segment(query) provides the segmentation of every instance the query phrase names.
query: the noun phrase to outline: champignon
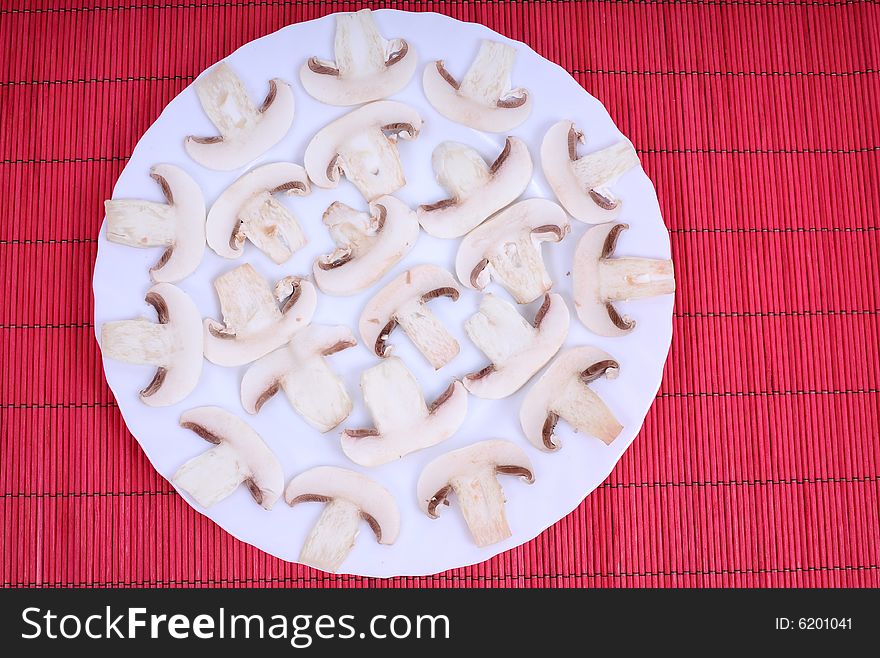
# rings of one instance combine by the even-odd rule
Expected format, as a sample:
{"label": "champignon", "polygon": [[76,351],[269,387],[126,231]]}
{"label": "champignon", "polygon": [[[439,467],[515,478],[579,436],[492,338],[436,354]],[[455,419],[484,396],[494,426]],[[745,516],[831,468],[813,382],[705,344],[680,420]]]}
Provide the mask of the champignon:
{"label": "champignon", "polygon": [[609,445],[621,432],[622,426],[602,399],[589,388],[589,384],[604,376],[610,379],[616,378],[619,372],[619,364],[609,354],[595,347],[584,346],[568,350],[560,354],[527,393],[520,410],[520,422],[526,436],[533,445],[545,451],[553,451],[561,446],[555,439],[554,430],[560,416],[578,431],[595,437]]}
{"label": "champignon", "polygon": [[307,146],[304,158],[305,168],[314,184],[322,188],[335,188],[342,174],[356,186],[367,201],[372,201],[382,196],[392,194],[403,186],[406,182],[402,169],[396,144],[398,138],[416,139],[422,126],[422,120],[415,109],[405,104],[392,101],[376,101],[354,110],[322,128],[312,139]]}
{"label": "champignon", "polygon": [[311,192],[305,170],[298,165],[286,162],[279,162],[261,166],[250,171],[231,184],[212,205],[207,220],[207,240],[210,247],[220,256],[231,259],[239,258],[244,252],[244,242],[249,240],[278,264],[284,263],[293,253],[306,244],[307,240],[296,217],[272,195],[279,194],[302,196]]}
{"label": "champignon", "polygon": [[332,253],[316,258],[313,267],[314,281],[323,292],[333,295],[351,295],[365,290],[381,278],[410,251],[418,239],[419,227],[416,216],[406,204],[391,196],[385,196],[370,202],[370,213],[358,211],[338,201],[330,205],[323,215],[323,220],[337,246]]}
{"label": "champignon", "polygon": [[282,389],[293,407],[311,426],[321,432],[327,432],[343,421],[351,413],[352,403],[342,381],[327,364],[324,357],[331,355],[356,345],[356,341],[349,327],[310,325],[295,335],[289,344],[257,360],[246,371],[241,383],[241,395],[242,405],[248,413],[256,414],[269,399]]}
{"label": "champignon", "polygon": [[483,290],[494,276],[502,286],[510,292],[519,304],[529,303],[546,293],[553,285],[544,265],[541,252],[541,243],[547,241],[560,242],[570,230],[570,224],[564,210],[551,201],[535,198],[516,203],[503,210],[469,233],[460,243],[456,259],[456,274],[462,284],[472,289]]}
{"label": "champignon", "polygon": [[290,506],[305,502],[325,503],[323,511],[307,537],[299,557],[300,563],[329,572],[336,572],[349,554],[355,543],[362,520],[368,524],[380,544],[389,545],[396,541],[400,526],[400,514],[393,496],[375,480],[354,471],[342,468],[323,466],[304,471],[290,481],[285,492],[285,499]]}
{"label": "champignon", "polygon": [[215,446],[182,465],[172,478],[173,483],[186,492],[201,506],[207,508],[226,498],[241,484],[245,484],[256,502],[268,511],[281,495],[284,484],[283,472],[279,460],[258,434],[246,423],[236,416],[219,407],[205,406],[186,411],[181,416],[179,424]]}
{"label": "champignon", "polygon": [[145,319],[118,321],[105,323],[101,329],[101,349],[104,357],[132,364],[154,366],[156,370],[152,380],[140,393],[140,399],[147,405],[156,407],[173,405],[187,397],[199,381],[203,360],[203,344],[201,315],[189,296],[174,285],[167,283],[158,283],[151,287],[144,300],[156,310],[158,324]]}
{"label": "champignon", "polygon": [[365,403],[375,423],[375,429],[345,429],[342,433],[342,448],[347,457],[359,465],[371,467],[397,460],[408,454],[437,444],[452,436],[464,420],[467,410],[467,392],[459,381],[454,381],[429,407],[416,380],[400,359],[391,357],[361,373],[361,386]]}
{"label": "champignon", "polygon": [[278,78],[269,80],[269,90],[261,106],[257,108],[252,102],[242,81],[225,62],[221,62],[198,78],[194,85],[203,110],[220,134],[206,137],[187,136],[184,143],[186,150],[190,157],[206,168],[217,170],[233,170],[248,164],[268,150],[283,138],[292,124],[295,106],[294,98],[290,85]]}
{"label": "champignon", "polygon": [[589,223],[599,223],[608,221],[619,214],[622,202],[612,194],[610,187],[623,173],[639,165],[639,159],[631,143],[624,139],[608,147],[581,157],[577,156],[577,145],[585,141],[584,136],[571,121],[561,121],[550,127],[543,140],[541,150],[542,167],[547,180],[561,204],[576,219]]}
{"label": "champignon", "polygon": [[434,265],[421,265],[408,270],[395,278],[371,298],[362,312],[359,323],[360,332],[365,345],[381,358],[391,354],[391,346],[386,343],[392,331],[399,325],[436,371],[442,367],[459,353],[459,344],[427,306],[428,302],[439,297],[448,297],[454,301],[458,299],[460,293],[454,277],[448,272]]}
{"label": "champignon", "polygon": [[531,99],[528,90],[523,88],[510,89],[510,77],[517,51],[511,45],[489,40],[483,40],[476,58],[460,82],[451,75],[441,60],[426,65],[423,77],[423,86],[425,94],[432,106],[445,117],[475,129],[491,132],[506,132],[520,125],[529,117],[531,110]]}
{"label": "champignon", "polygon": [[273,294],[264,278],[258,274],[250,264],[244,264],[218,277],[214,283],[219,299],[224,323],[209,318],[204,320],[204,353],[209,361],[222,366],[237,366],[252,362],[289,341],[294,334],[309,324],[316,308],[316,294],[314,286],[306,279],[289,275],[277,283]]}
{"label": "champignon", "polygon": [[449,505],[448,496],[455,493],[464,518],[474,540],[480,548],[505,540],[512,535],[506,517],[504,492],[498,481],[498,475],[517,475],[529,484],[534,482],[533,470],[530,460],[523,450],[510,441],[495,439],[480,442],[445,454],[433,460],[423,469],[417,484],[417,492],[420,508],[432,519],[438,518],[437,508],[441,504]]}
{"label": "champignon", "polygon": [[638,258],[612,258],[619,235],[629,227],[625,224],[607,223],[590,228],[578,243],[572,272],[575,306],[578,316],[585,327],[597,334],[605,336],[620,336],[632,331],[636,323],[626,315],[621,315],[613,305],[614,301],[624,301],[674,293],[675,285],[672,260]]}
{"label": "champignon", "polygon": [[386,41],[379,32],[368,8],[352,13],[338,14],[336,19],[335,52],[335,62],[312,57],[300,68],[300,79],[307,93],[323,103],[340,106],[356,105],[388,97],[405,87],[415,71],[417,60],[415,49],[405,40],[399,38]]}
{"label": "champignon", "polygon": [[477,151],[470,147],[456,142],[443,142],[433,151],[432,166],[438,182],[450,193],[450,197],[434,203],[420,206],[417,211],[419,222],[428,233],[436,237],[452,238],[464,235],[486,220],[489,216],[511,203],[525,191],[531,179],[532,163],[527,147],[523,141],[515,137],[507,137],[504,148],[491,166],[486,163]]}
{"label": "champignon", "polygon": [[532,324],[526,321],[511,304],[491,294],[485,294],[481,302],[479,311],[465,322],[465,329],[475,345],[489,357],[491,364],[476,372],[466,375],[462,382],[469,392],[478,397],[488,399],[500,399],[515,393],[557,353],[568,333],[570,319],[568,310],[561,296],[557,294],[546,294]]}
{"label": "champignon", "polygon": [[205,244],[205,201],[199,185],[181,168],[169,164],[160,164],[151,168],[150,175],[161,187],[166,203],[129,199],[104,201],[107,223],[107,239],[112,242],[138,248],[166,247],[158,262],[149,271],[154,282],[174,282],[182,280],[196,270],[203,256]]}

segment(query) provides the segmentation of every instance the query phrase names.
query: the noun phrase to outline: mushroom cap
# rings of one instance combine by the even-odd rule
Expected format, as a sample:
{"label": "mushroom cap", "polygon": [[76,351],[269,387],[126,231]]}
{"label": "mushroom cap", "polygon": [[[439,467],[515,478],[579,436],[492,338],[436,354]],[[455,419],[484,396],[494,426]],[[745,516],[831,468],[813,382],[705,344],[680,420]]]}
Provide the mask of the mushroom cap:
{"label": "mushroom cap", "polygon": [[418,299],[430,298],[435,291],[445,291],[441,294],[449,294],[458,297],[458,285],[454,277],[447,271],[434,265],[425,264],[413,267],[394,278],[369,300],[360,316],[359,329],[364,345],[373,352],[382,333],[400,308]]}
{"label": "mushroom cap", "polygon": [[475,476],[489,468],[503,474],[506,466],[529,473],[521,476],[529,483],[534,481],[534,471],[528,455],[517,445],[511,441],[500,439],[492,439],[475,443],[466,447],[448,452],[432,460],[421,472],[417,485],[417,496],[420,509],[430,516],[429,504],[435,495],[449,484],[451,479],[458,477]]}
{"label": "mushroom cap", "polygon": [[421,389],[414,377],[398,357],[389,357],[361,374],[361,386],[366,404],[373,418],[376,428],[372,434],[361,436],[351,430],[343,430],[341,436],[342,448],[347,457],[359,465],[372,467],[393,461],[413,452],[440,443],[453,435],[463,422],[467,412],[468,400],[467,392],[459,381],[455,380],[439,398],[427,407]]}
{"label": "mushroom cap", "polygon": [[104,357],[131,363],[155,365],[158,369],[152,381],[140,394],[140,399],[149,406],[157,407],[174,405],[184,399],[196,387],[202,371],[203,355],[202,319],[199,311],[189,296],[171,283],[157,283],[150,288],[146,296],[147,303],[153,305],[159,318],[159,326],[143,321],[126,321],[106,323],[102,326],[101,347]]}
{"label": "mushroom cap", "polygon": [[260,193],[270,193],[285,192],[290,194],[303,195],[310,193],[308,178],[304,168],[296,164],[287,162],[275,162],[258,167],[244,174],[223,191],[211,207],[207,220],[207,241],[212,250],[222,257],[232,259],[238,258],[244,253],[243,242],[236,242],[232,239],[240,221],[240,213],[245,204]]}
{"label": "mushroom cap", "polygon": [[[364,236],[364,246],[357,255],[339,266],[328,269],[321,268],[322,258],[317,259],[313,266],[314,281],[323,292],[333,295],[351,295],[366,289],[381,278],[411,250],[419,237],[419,226],[414,212],[404,203],[392,196],[383,196],[369,203],[372,217],[384,216],[384,221],[373,236]],[[327,224],[331,214],[340,210],[357,220],[362,214],[336,201],[325,213],[324,220]]]}
{"label": "mushroom cap", "polygon": [[417,211],[419,222],[428,233],[436,237],[445,238],[461,237],[480,224],[491,215],[511,203],[524,192],[531,180],[533,165],[526,143],[515,137],[507,137],[504,148],[494,163],[490,167],[476,151],[470,147],[456,142],[443,142],[433,151],[432,164],[437,180],[452,194],[450,199],[434,204],[420,206]]}
{"label": "mushroom cap", "polygon": [[483,399],[501,399],[516,392],[557,353],[567,336],[570,322],[570,315],[561,294],[548,294],[537,314],[535,326],[528,324],[518,313],[512,305],[490,294],[486,294],[481,302],[480,311],[466,322],[466,330],[474,342],[489,355],[492,364],[487,374],[482,371],[463,377],[463,384],[471,394]]}
{"label": "mushroom cap", "polygon": [[184,144],[187,152],[195,161],[209,169],[229,171],[244,166],[258,157],[281,140],[288,131],[293,120],[295,105],[293,93],[287,82],[277,78],[270,80],[268,94],[259,109],[253,104],[241,80],[224,61],[200,76],[194,86],[204,111],[220,133],[220,137],[186,137]]}
{"label": "mushroom cap", "polygon": [[338,106],[358,105],[388,97],[405,87],[414,74],[418,59],[416,51],[409,43],[401,39],[386,41],[377,30],[369,9],[364,9],[354,13],[338,14],[336,19],[337,27],[335,40],[336,62],[326,63],[313,57],[306,61],[300,69],[300,79],[307,93],[321,102]]}
{"label": "mushroom cap", "polygon": [[400,521],[399,509],[394,498],[386,488],[371,478],[349,469],[325,466],[310,469],[299,474],[289,482],[285,491],[285,499],[290,506],[303,502],[327,502],[334,499],[343,499],[358,507],[376,535],[377,541],[382,544],[393,544],[399,535]]}
{"label": "mushroom cap", "polygon": [[341,170],[337,160],[341,146],[370,132],[388,130],[399,132],[399,136],[405,139],[411,139],[417,136],[422,126],[422,120],[417,111],[410,106],[400,102],[383,100],[370,103],[354,110],[330,123],[318,131],[307,146],[304,157],[304,165],[309,177],[316,186],[323,188],[333,188],[337,186],[341,174]]}
{"label": "mushroom cap", "polygon": [[[510,131],[528,119],[532,108],[531,96],[526,89],[509,90],[509,73],[514,61],[516,52],[512,46],[498,42],[484,40],[474,61],[461,82],[457,82],[445,69],[442,61],[431,62],[425,67],[423,75],[423,87],[425,95],[433,107],[446,118],[478,130],[497,133]],[[512,92],[516,95],[515,102],[505,102]]]}
{"label": "mushroom cap", "polygon": [[[571,229],[568,217],[559,205],[546,199],[532,198],[515,203],[501,211],[466,235],[460,244],[457,252],[455,268],[457,277],[461,284],[472,289],[483,290],[492,278],[495,258],[503,255],[510,244],[529,236],[540,258],[540,243],[549,240],[560,242]],[[539,277],[543,279],[543,293],[550,289],[552,282],[542,265],[540,272],[522,272],[521,277],[528,278]],[[484,260],[488,261],[478,277],[473,277],[475,268]],[[527,303],[535,299],[522,299],[512,290],[519,303]]]}
{"label": "mushroom cap", "polygon": [[237,416],[219,407],[213,406],[206,406],[187,410],[181,414],[180,425],[191,430],[207,441],[215,445],[225,444],[234,450],[238,460],[251,475],[247,478],[252,493],[259,504],[268,509],[280,498],[284,485],[284,475],[280,462],[272,451],[259,435],[244,421]]}
{"label": "mushroom cap", "polygon": [[[567,393],[570,386],[589,388],[580,377],[583,372],[598,363],[609,363],[608,368],[595,376],[611,376],[610,371],[617,368],[617,362],[610,354],[598,348],[590,346],[582,346],[567,350],[558,355],[541,377],[529,390],[524,399],[520,411],[520,422],[527,439],[536,447],[545,451],[549,448],[544,444],[543,435],[549,412],[563,402],[570,403]],[[590,390],[579,401],[582,407],[576,410],[584,415],[590,412],[586,405],[600,406],[605,410],[604,402]],[[609,443],[622,429],[614,418],[609,418],[602,440]]]}
{"label": "mushroom cap", "polygon": [[592,185],[601,186],[615,179],[626,170],[638,164],[638,158],[631,144],[624,140],[601,152],[582,157],[593,159],[593,166],[585,170],[578,171],[576,153],[577,144],[583,141],[583,136],[571,120],[562,120],[553,125],[546,133],[541,146],[541,161],[544,174],[559,201],[569,214],[581,221],[592,224],[610,221],[620,213],[620,204],[615,201],[609,209],[602,208],[590,194]]}

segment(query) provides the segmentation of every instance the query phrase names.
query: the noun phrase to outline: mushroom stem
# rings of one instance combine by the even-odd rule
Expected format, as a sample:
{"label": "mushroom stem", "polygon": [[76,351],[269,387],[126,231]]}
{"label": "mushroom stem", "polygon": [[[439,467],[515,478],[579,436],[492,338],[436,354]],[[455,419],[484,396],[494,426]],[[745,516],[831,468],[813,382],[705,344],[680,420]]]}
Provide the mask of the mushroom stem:
{"label": "mushroom stem", "polygon": [[356,186],[366,199],[373,200],[381,196],[392,193],[404,186],[406,182],[395,142],[386,137],[380,130],[365,130],[339,145],[337,165],[342,169],[347,179]]}
{"label": "mushroom stem", "polygon": [[298,222],[288,210],[267,191],[254,198],[240,209],[239,216],[241,223],[241,233],[233,233],[232,240],[239,243],[237,246],[247,238],[259,249],[265,253],[277,264],[283,263],[296,251],[306,244],[307,240]]}
{"label": "mushroom stem", "polygon": [[396,321],[417,348],[426,358],[435,370],[442,368],[451,358],[459,352],[459,344],[430,310],[426,308],[424,302],[419,299],[414,299],[408,305],[402,306],[395,317]]}
{"label": "mushroom stem", "polygon": [[509,93],[510,76],[516,55],[515,49],[507,44],[488,40],[483,40],[477,55],[467,72],[462,79],[459,88],[462,94],[471,98],[478,99],[487,105],[492,105]]}
{"label": "mushroom stem", "polygon": [[674,293],[675,285],[672,261],[640,258],[609,258],[599,262],[602,295],[609,300],[630,300]]}
{"label": "mushroom stem", "polygon": [[138,200],[111,200],[104,202],[107,219],[107,240],[133,247],[145,247],[168,246],[174,243],[176,237],[175,210],[171,205]]}
{"label": "mushroom stem", "polygon": [[[572,379],[559,394],[557,399],[552,406],[552,410],[564,419],[579,432],[594,436],[609,446],[619,434],[623,428],[604,401],[593,391],[578,381]],[[549,440],[556,448],[558,445],[553,439],[551,425]]]}
{"label": "mushroom stem", "polygon": [[504,504],[505,500],[503,490],[497,479],[495,466],[482,468],[476,472],[451,478],[449,482],[457,496],[458,502],[467,525],[477,545],[481,547],[496,543],[510,537],[511,533],[506,517]]}
{"label": "mushroom stem", "polygon": [[360,523],[362,519],[360,509],[353,503],[343,499],[337,498],[327,502],[317,522],[310,532],[302,548],[299,561],[307,565],[330,572],[335,572],[349,554],[358,536]]}
{"label": "mushroom stem", "polygon": [[186,491],[202,506],[207,508],[227,497],[248,477],[248,472],[230,444],[222,443],[188,461],[178,470],[173,479],[178,486]]}
{"label": "mushroom stem", "polygon": [[623,140],[609,147],[587,154],[572,162],[572,168],[582,184],[590,188],[583,191],[587,193],[593,189],[600,188],[616,180],[627,171],[639,164],[638,156],[630,142]]}
{"label": "mushroom stem", "polygon": [[102,327],[102,349],[105,357],[132,364],[141,365],[166,366],[173,351],[174,332],[168,324],[156,324],[144,319],[107,322]]}
{"label": "mushroom stem", "polygon": [[497,278],[511,293],[519,304],[528,303],[544,294],[552,284],[545,269],[540,250],[533,247],[528,237],[520,237],[513,241],[505,242],[502,248],[497,251],[491,265]]}

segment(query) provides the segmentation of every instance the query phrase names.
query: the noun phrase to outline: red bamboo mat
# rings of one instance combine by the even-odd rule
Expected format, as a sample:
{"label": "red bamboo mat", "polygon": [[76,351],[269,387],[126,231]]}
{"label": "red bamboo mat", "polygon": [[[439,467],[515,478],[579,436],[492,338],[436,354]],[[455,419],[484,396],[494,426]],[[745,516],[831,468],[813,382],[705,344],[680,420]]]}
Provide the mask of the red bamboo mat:
{"label": "red bamboo mat", "polygon": [[93,330],[90,282],[102,206],[135,143],[162,109],[196,74],[237,47],[287,24],[365,5],[353,2],[209,0],[1,0],[0,5],[0,353],[0,581],[5,586],[769,586],[880,586],[880,212],[880,4],[848,1],[654,1],[376,2],[370,6],[436,11],[483,24],[530,45],[565,68],[604,104],[637,148],[658,193],[671,236],[678,281],[672,350],[660,392],[637,440],[610,477],[575,512],[528,544],[482,564],[429,577],[377,580],[324,574],[275,559],[234,539],[187,506],[151,466],[125,427],[104,379]]}

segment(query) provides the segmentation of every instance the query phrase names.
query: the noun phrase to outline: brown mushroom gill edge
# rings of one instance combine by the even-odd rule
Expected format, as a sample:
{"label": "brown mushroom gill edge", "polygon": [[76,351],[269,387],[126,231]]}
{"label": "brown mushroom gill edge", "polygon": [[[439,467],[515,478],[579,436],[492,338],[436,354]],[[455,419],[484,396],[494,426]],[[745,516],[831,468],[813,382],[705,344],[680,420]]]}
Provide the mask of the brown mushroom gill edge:
{"label": "brown mushroom gill edge", "polygon": [[[618,200],[612,199],[593,189],[586,190],[591,198],[600,208],[607,210],[613,210],[617,208],[620,202]],[[574,125],[569,129],[568,140],[568,153],[570,161],[573,162],[578,159],[577,152],[577,144],[583,137],[583,133],[575,129]]]}
{"label": "brown mushroom gill edge", "polygon": [[[305,502],[311,502],[326,503],[331,501],[332,497],[316,494],[303,494],[293,499],[288,503],[291,507],[297,504]],[[374,517],[366,512],[360,511],[360,515],[363,520],[367,522],[376,537],[377,541],[381,542],[382,534],[381,527]]]}
{"label": "brown mushroom gill edge", "polygon": [[[151,172],[150,176],[160,187],[167,203],[170,207],[174,205],[174,197],[170,186],[166,178],[159,174]],[[170,245],[163,253],[155,264],[150,269],[150,273],[158,270],[165,266],[170,259],[174,249],[174,245]],[[148,395],[156,391],[151,391]]]}
{"label": "brown mushroom gill edge", "polygon": [[[193,422],[182,422],[181,427],[190,430],[204,440],[215,445],[221,445],[222,439],[212,432],[200,424]],[[250,492],[253,498],[258,504],[262,505],[263,501],[263,494],[252,478],[247,478],[244,483]]]}
{"label": "brown mushroom gill edge", "polygon": [[[604,259],[610,257],[614,253],[619,236],[625,230],[630,227],[626,224],[621,223],[614,226],[607,235],[600,255],[600,259]],[[624,319],[616,309],[611,302],[605,301],[605,309],[612,323],[616,328],[626,331],[630,331],[635,325],[635,321]]]}
{"label": "brown mushroom gill edge", "polygon": [[[446,390],[431,403],[428,407],[428,413],[433,414],[446,402],[450,399],[454,392],[455,388],[455,381],[448,386]],[[343,431],[348,437],[353,439],[377,436],[381,433],[373,427],[368,429],[347,429]]]}
{"label": "brown mushroom gill edge", "polygon": [[[585,384],[590,384],[606,374],[609,369],[619,369],[619,363],[613,360],[603,360],[595,363],[588,367],[579,374],[579,379]],[[550,410],[542,428],[542,440],[545,447],[549,450],[557,450],[559,446],[552,442],[552,435],[559,418],[558,414]]]}
{"label": "brown mushroom gill edge", "polygon": [[[381,357],[385,357],[388,349],[387,341],[393,331],[398,325],[397,319],[392,318],[383,328],[379,333],[374,346],[374,351],[377,356]],[[423,303],[442,296],[449,297],[453,301],[457,301],[460,294],[457,289],[450,287],[441,287],[422,294],[421,300]]]}
{"label": "brown mushroom gill edge", "polygon": [[[439,518],[436,509],[439,504],[449,505],[448,496],[452,490],[452,486],[448,484],[435,493],[428,502],[427,509],[427,513],[430,518]],[[496,465],[495,472],[499,474],[513,475],[523,477],[530,483],[534,481],[533,473],[528,469],[520,466],[512,465]]]}
{"label": "brown mushroom gill edge", "polygon": [[460,89],[460,84],[445,68],[444,62],[441,60],[435,61],[436,68],[439,74],[453,89],[458,90]]}
{"label": "brown mushroom gill edge", "polygon": [[[167,304],[162,296],[154,292],[149,292],[145,297],[145,301],[155,309],[159,324],[167,324],[169,321],[169,313]],[[163,367],[158,367],[152,381],[139,393],[143,397],[148,397],[156,393],[162,386],[167,375],[167,369]]]}

